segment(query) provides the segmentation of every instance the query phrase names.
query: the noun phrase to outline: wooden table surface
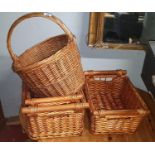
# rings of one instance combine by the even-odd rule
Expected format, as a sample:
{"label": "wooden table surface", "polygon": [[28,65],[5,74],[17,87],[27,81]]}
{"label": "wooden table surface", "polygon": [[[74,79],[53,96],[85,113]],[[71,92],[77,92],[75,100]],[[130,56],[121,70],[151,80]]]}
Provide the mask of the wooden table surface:
{"label": "wooden table surface", "polygon": [[88,122],[86,117],[85,124],[85,129],[83,135],[78,137],[57,138],[51,139],[40,140],[40,142],[153,142],[151,141],[155,142],[155,102],[154,102],[149,94],[141,90],[138,90],[140,94],[146,103],[151,112],[151,113],[141,124],[137,130],[134,134],[113,134],[97,135],[93,135],[89,133]]}

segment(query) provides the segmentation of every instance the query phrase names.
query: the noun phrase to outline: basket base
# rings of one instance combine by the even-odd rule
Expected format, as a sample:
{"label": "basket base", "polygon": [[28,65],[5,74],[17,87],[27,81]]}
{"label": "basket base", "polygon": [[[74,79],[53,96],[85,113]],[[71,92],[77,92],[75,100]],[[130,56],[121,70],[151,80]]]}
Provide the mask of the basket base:
{"label": "basket base", "polygon": [[50,140],[54,139],[55,140],[57,138],[62,138],[71,137],[75,137],[82,136],[83,131],[79,133],[68,134],[68,136],[66,133],[61,135],[48,135],[48,137],[44,136],[46,137],[40,136],[42,137],[36,136],[38,137],[33,137],[29,135],[28,136],[29,138],[35,141],[41,141],[41,140],[45,141],[49,139],[52,139]]}

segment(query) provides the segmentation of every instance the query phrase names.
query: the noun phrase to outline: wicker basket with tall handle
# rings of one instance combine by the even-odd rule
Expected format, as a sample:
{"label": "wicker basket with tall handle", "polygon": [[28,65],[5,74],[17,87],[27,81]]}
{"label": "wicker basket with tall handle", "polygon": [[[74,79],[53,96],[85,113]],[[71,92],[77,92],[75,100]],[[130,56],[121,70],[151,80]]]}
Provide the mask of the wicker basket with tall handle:
{"label": "wicker basket with tall handle", "polygon": [[[73,35],[63,23],[61,20],[54,16],[47,13],[30,13],[21,17],[14,22],[11,27],[8,33],[7,42],[8,49],[10,54],[13,61],[13,69],[22,79],[31,90],[33,92],[37,95],[42,97],[49,96],[61,96],[73,94],[80,90],[84,83],[84,76],[80,60],[80,57],[76,43]],[[33,17],[40,17],[51,20],[59,26],[66,34],[53,37],[46,40],[28,49],[22,54],[18,56],[14,53],[11,44],[11,38],[13,31],[17,25],[23,21]]]}

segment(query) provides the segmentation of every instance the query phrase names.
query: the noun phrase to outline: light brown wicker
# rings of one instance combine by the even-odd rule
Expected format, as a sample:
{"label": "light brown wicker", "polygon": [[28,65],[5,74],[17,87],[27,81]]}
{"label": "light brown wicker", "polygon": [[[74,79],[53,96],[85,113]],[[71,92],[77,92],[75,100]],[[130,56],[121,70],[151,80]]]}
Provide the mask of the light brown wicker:
{"label": "light brown wicker", "polygon": [[[26,84],[36,95],[44,97],[47,96],[62,96],[67,95],[74,94],[80,90],[84,83],[84,76],[80,60],[80,57],[74,36],[63,23],[63,22],[54,16],[46,13],[31,13],[23,16],[16,20],[12,25],[8,33],[7,43],[9,52],[13,61],[13,68],[15,72],[16,71]],[[46,40],[38,44],[27,50],[22,54],[18,56],[14,53],[11,44],[11,38],[14,28],[20,23],[24,20],[33,17],[42,17],[50,20],[56,23],[59,27],[63,29],[66,34],[53,37]]]}
{"label": "light brown wicker", "polygon": [[32,98],[30,91],[25,87],[23,87],[23,103],[21,107],[20,114],[20,118],[22,126],[25,131],[29,137],[33,140],[37,140],[51,138],[58,137],[79,136],[82,134],[84,127],[84,108],[88,108],[89,104],[85,102],[85,99],[82,91],[76,95],[59,97],[39,98]]}
{"label": "light brown wicker", "polygon": [[120,70],[116,71],[91,71],[85,72],[86,84],[86,94],[89,104],[90,102],[90,107],[91,131],[93,134],[116,133],[131,133],[135,132],[139,125],[142,120],[149,112],[144,102],[130,81],[126,75],[126,71]]}

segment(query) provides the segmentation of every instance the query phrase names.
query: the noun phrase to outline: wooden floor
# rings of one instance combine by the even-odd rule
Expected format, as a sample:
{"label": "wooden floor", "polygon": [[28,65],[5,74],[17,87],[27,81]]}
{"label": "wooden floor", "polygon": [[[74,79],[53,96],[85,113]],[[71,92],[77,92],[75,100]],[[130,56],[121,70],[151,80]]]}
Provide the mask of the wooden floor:
{"label": "wooden floor", "polygon": [[141,124],[136,133],[132,134],[113,134],[97,135],[93,135],[89,133],[88,126],[88,122],[86,118],[85,125],[86,123],[85,130],[82,136],[78,137],[60,138],[48,139],[44,140],[40,140],[40,141],[53,142],[155,142],[155,102],[154,102],[149,94],[141,90],[138,90],[146,103],[151,112],[151,113]]}

